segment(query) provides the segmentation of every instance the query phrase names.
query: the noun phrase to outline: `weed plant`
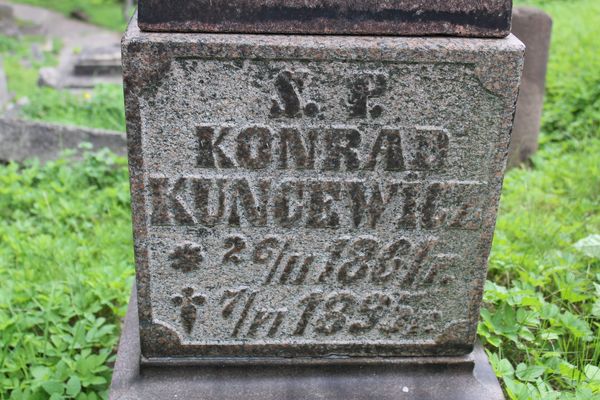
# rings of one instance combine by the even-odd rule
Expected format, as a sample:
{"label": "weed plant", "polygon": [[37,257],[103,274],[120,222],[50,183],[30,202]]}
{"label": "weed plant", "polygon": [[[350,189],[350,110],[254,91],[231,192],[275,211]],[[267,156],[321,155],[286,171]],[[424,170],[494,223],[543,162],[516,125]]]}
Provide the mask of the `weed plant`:
{"label": "weed plant", "polygon": [[563,145],[548,145],[534,158],[535,170],[513,170],[506,177],[484,296],[485,306],[482,310],[479,333],[486,346],[494,370],[503,382],[510,399],[526,400],[581,399],[600,399],[600,281],[600,236],[593,236],[600,232],[600,138],[581,143],[577,151],[566,152]]}
{"label": "weed plant", "polygon": [[0,168],[0,310],[0,399],[17,399],[22,400],[75,398],[79,400],[106,398],[119,331],[120,318],[124,316],[133,274],[132,238],[127,173],[124,160],[104,153],[86,155],[84,161],[72,162],[66,158],[41,166],[35,162],[26,166],[11,164]]}
{"label": "weed plant", "polygon": [[484,298],[485,306],[482,310],[479,334],[486,347],[493,367],[510,399],[526,400],[533,399],[600,399],[600,243],[600,96],[600,2],[593,0],[519,0],[516,5],[531,5],[541,7],[551,15],[554,21],[543,121],[542,150],[533,160],[532,170],[512,170],[506,177]]}

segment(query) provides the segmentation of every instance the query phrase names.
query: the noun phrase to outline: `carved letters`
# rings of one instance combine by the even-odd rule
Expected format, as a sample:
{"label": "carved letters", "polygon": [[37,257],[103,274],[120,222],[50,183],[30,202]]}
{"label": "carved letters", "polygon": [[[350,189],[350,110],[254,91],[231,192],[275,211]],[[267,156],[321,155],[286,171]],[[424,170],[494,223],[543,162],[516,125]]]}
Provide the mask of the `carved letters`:
{"label": "carved letters", "polygon": [[290,118],[300,117],[303,114],[309,117],[313,117],[318,114],[319,108],[317,104],[313,102],[309,102],[304,103],[300,97],[304,87],[306,72],[301,72],[281,71],[275,80],[274,85],[276,87],[278,96],[272,100],[272,107],[269,114],[274,118],[282,116]]}
{"label": "carved letters", "polygon": [[[309,335],[330,336],[341,333],[356,337],[375,330],[384,337],[399,335],[408,337],[417,335],[422,330],[417,326],[423,326],[427,329],[434,329],[435,322],[441,318],[440,312],[434,309],[417,309],[409,304],[416,298],[422,297],[424,293],[400,293],[377,291],[361,293],[350,290],[343,290],[326,293],[322,291],[314,291],[302,297],[290,299],[289,307],[269,308],[260,305],[257,301],[264,294],[264,290],[252,290],[248,286],[223,290],[217,304],[212,305],[221,311],[218,316],[232,327],[229,333],[232,338],[270,338],[281,336],[301,337]],[[192,288],[184,288],[184,295],[177,295],[173,297],[174,304],[181,308],[181,320],[188,335],[194,329],[200,308],[208,306],[205,296],[195,294]]]}
{"label": "carved letters", "polygon": [[149,182],[152,189],[150,197],[151,223],[156,226],[167,225],[183,226],[198,225],[209,227],[226,225],[233,227],[259,227],[270,226],[286,228],[326,229],[356,228],[373,229],[384,226],[394,229],[416,229],[435,230],[443,228],[471,230],[478,229],[481,223],[482,206],[479,183],[467,182],[411,182],[390,180],[383,183],[360,180],[321,180],[289,179],[285,180],[240,178],[228,180],[222,177],[206,178],[195,176],[183,176],[175,178],[151,177]]}
{"label": "carved letters", "polygon": [[[197,167],[213,169],[283,170],[366,171],[435,171],[445,167],[449,149],[449,138],[447,132],[441,128],[427,127],[401,128],[380,128],[374,138],[369,140],[361,129],[355,126],[341,127],[326,127],[303,129],[292,126],[280,128],[276,130],[263,126],[252,126],[241,128],[207,125],[196,128],[197,146]],[[234,149],[229,151],[225,148],[226,143]]]}
{"label": "carved letters", "polygon": [[194,153],[190,169],[169,173],[149,172],[146,177],[149,226],[169,239],[185,238],[167,248],[160,239],[155,242],[153,257],[166,265],[167,274],[186,281],[165,293],[175,311],[169,320],[186,341],[253,341],[350,339],[367,337],[379,340],[421,338],[444,326],[444,306],[431,301],[434,292],[451,289],[460,276],[453,275],[454,266],[465,261],[448,232],[474,233],[482,226],[484,182],[449,178],[445,171],[455,162],[453,134],[443,127],[380,123],[392,110],[384,100],[391,84],[390,76],[376,69],[341,77],[345,90],[337,100],[348,125],[328,124],[324,116],[330,107],[310,89],[317,79],[306,69],[273,71],[272,75],[272,95],[262,123],[202,123],[189,132]]}

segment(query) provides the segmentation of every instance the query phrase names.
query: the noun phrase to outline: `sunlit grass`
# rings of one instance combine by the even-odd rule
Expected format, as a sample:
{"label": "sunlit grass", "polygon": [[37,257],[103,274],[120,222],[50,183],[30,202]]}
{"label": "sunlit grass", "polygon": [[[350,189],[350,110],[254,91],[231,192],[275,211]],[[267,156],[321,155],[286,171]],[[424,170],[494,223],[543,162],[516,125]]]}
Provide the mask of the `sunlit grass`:
{"label": "sunlit grass", "polygon": [[600,396],[600,374],[595,376],[595,369],[600,363],[600,259],[588,256],[573,246],[578,241],[600,231],[600,138],[583,142],[566,152],[561,145],[546,145],[534,160],[534,170],[513,170],[507,175],[490,263],[489,281],[485,293],[486,308],[483,309],[479,332],[491,354],[496,372],[502,377],[511,399],[594,398],[589,396]]}
{"label": "sunlit grass", "polygon": [[23,3],[46,8],[54,10],[68,16],[72,11],[82,11],[90,18],[89,22],[93,24],[117,31],[124,31],[127,22],[124,14],[123,3],[117,0],[10,0],[16,3]]}

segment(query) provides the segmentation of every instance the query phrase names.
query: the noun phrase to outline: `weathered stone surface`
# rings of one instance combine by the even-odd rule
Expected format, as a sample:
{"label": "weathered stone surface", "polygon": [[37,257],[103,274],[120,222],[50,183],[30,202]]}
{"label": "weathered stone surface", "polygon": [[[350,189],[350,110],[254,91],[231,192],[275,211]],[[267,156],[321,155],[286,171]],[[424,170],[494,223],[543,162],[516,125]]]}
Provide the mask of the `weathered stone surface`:
{"label": "weathered stone surface", "polygon": [[249,364],[244,366],[220,364],[201,366],[185,366],[175,362],[166,366],[157,366],[140,365],[140,347],[137,305],[134,290],[124,324],[109,396],[110,400],[182,399],[191,400],[288,400],[311,399],[346,400],[429,400],[433,399],[454,400],[504,400],[503,393],[480,344],[469,355],[457,357],[410,357],[391,360],[379,359],[367,364],[362,364],[346,359],[338,359],[323,365],[307,365],[301,360],[271,360],[270,364],[259,366]]}
{"label": "weathered stone surface", "polygon": [[510,32],[512,0],[357,0],[271,0],[267,1],[249,0],[234,1],[216,0],[139,0],[139,24],[142,30],[153,31],[270,33],[362,34],[417,35],[450,35],[474,37],[506,37]]}
{"label": "weathered stone surface", "polygon": [[89,142],[95,150],[107,148],[119,155],[126,155],[126,139],[123,133],[37,122],[0,118],[0,161],[11,161],[20,162],[34,158],[43,163],[57,158],[62,152],[68,149],[81,153],[80,144]]}
{"label": "weathered stone surface", "polygon": [[517,104],[517,108],[509,152],[509,166],[516,166],[526,161],[537,151],[543,105],[546,75],[548,60],[552,27],[552,20],[550,16],[541,10],[527,7],[519,7],[514,10],[513,19],[513,32],[526,46],[526,52],[523,75]]}
{"label": "weathered stone surface", "polygon": [[158,362],[168,357],[200,362],[222,357],[352,357],[468,354],[472,349],[510,135],[524,48],[514,36],[502,39],[331,37],[142,33],[133,22],[123,40],[123,54],[142,351],[145,362]]}

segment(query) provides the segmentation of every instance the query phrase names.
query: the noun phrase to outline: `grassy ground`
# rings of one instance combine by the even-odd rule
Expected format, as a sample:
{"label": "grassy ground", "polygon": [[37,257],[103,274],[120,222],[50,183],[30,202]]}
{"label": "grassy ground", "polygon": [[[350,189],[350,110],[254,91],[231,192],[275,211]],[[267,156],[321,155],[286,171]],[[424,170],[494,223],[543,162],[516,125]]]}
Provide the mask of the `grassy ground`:
{"label": "grassy ground", "polygon": [[20,399],[24,400],[76,398],[80,400],[105,398],[111,375],[110,365],[114,360],[113,349],[118,340],[120,318],[124,313],[132,283],[133,263],[128,183],[125,162],[104,154],[89,156],[83,163],[71,163],[61,160],[42,167],[35,165],[24,168],[13,164],[0,169],[0,298],[0,399]]}
{"label": "grassy ground", "polygon": [[[0,35],[0,53],[8,83],[8,89],[14,96],[13,102],[25,102],[18,114],[21,118],[73,125],[113,130],[124,131],[125,118],[123,108],[123,94],[122,85],[113,84],[101,85],[91,90],[75,94],[65,90],[56,90],[50,87],[38,87],[39,69],[46,66],[54,66],[57,62],[57,55],[61,44],[57,41],[47,46],[45,38],[26,36],[19,38],[14,38]],[[34,45],[41,49],[41,58],[36,57],[32,51]]]}
{"label": "grassy ground", "polygon": [[[600,240],[593,235],[600,234],[600,51],[600,2],[595,0],[536,1],[553,15],[555,23],[541,151],[534,159],[532,170],[516,169],[507,174],[498,221],[479,331],[494,368],[511,400],[581,399],[600,399]],[[133,261],[126,168],[123,161],[104,155],[89,156],[81,163],[58,161],[45,166],[0,166],[0,302],[0,394],[0,399],[94,398],[106,396],[119,319],[124,314],[133,272]]]}
{"label": "grassy ground", "polygon": [[116,0],[10,0],[16,3],[22,3],[51,9],[62,13],[68,16],[74,11],[80,11],[89,17],[89,22],[91,23],[117,31],[123,31],[126,26],[126,21],[123,8],[123,2]]}
{"label": "grassy ground", "polygon": [[565,151],[562,144],[547,145],[535,159],[535,170],[512,170],[506,178],[484,299],[486,303],[479,329],[480,335],[486,344],[495,372],[502,378],[511,399],[600,399],[600,239],[595,243],[596,249],[578,249],[577,242],[600,232],[600,139],[582,142],[576,150]]}

